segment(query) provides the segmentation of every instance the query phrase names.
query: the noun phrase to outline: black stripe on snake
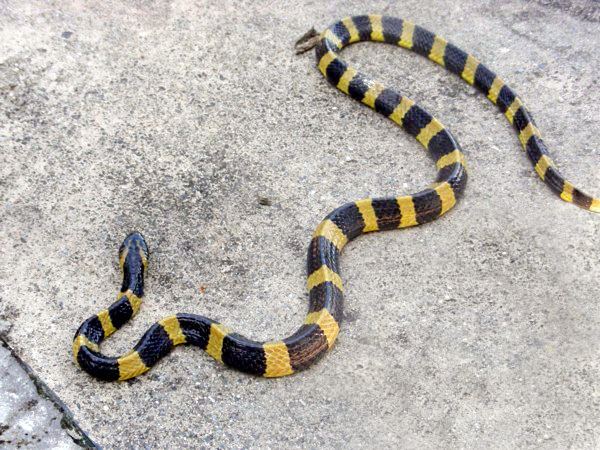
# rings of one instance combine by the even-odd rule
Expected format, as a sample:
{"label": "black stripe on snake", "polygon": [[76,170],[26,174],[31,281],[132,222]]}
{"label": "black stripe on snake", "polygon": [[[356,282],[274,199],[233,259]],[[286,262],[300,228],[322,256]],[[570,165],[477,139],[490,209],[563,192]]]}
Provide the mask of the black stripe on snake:
{"label": "black stripe on snake", "polygon": [[358,72],[340,58],[339,53],[347,45],[362,41],[386,42],[409,49],[432,60],[476,87],[503,112],[518,134],[519,139],[537,174],[561,199],[593,212],[600,212],[600,200],[583,193],[560,174],[550,156],[539,131],[522,101],[505,82],[476,58],[431,32],[406,20],[378,15],[366,15],[346,18],[330,26],[314,40],[318,68],[330,83],[346,94],[392,120],[421,142],[438,169],[436,181],[416,194],[387,198],[367,198],[346,204],[332,211],[316,228],[308,249],[307,264],[307,287],[309,294],[309,311],[303,324],[290,336],[280,340],[257,342],[232,331],[220,323],[199,315],[182,313],[167,317],[152,325],[131,351],[119,357],[106,356],[98,350],[101,342],[126,323],[140,308],[145,273],[148,262],[148,248],[140,233],[132,233],[126,238],[119,251],[119,260],[123,275],[122,287],[115,303],[83,322],[75,334],[73,352],[75,360],[83,370],[102,380],[125,380],[143,374],[177,345],[188,344],[200,347],[216,360],[241,371],[267,377],[285,376],[309,367],[322,357],[335,344],[342,318],[343,290],[339,265],[340,253],[346,244],[363,233],[409,227],[433,221],[452,209],[463,193],[467,179],[465,156],[455,138],[438,120],[411,100]]}

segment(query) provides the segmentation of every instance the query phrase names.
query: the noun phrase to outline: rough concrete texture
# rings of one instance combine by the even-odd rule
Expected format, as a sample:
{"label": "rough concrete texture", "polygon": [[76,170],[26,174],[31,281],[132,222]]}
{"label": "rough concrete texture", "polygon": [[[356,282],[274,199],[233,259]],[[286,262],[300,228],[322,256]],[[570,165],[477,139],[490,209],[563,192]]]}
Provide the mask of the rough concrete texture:
{"label": "rough concrete texture", "polygon": [[302,322],[307,306],[304,284],[305,250],[315,225],[333,208],[356,198],[414,192],[434,179],[434,167],[416,142],[388,121],[333,89],[316,70],[313,53],[295,56],[292,44],[313,25],[320,29],[341,16],[376,11],[414,20],[479,56],[508,81],[528,104],[557,162],[573,183],[600,194],[600,140],[597,115],[600,32],[596,3],[512,1],[444,0],[293,2],[238,1],[104,2],[49,2],[26,0],[3,3],[0,28],[1,138],[1,318],[12,323],[7,339],[65,402],[94,440],[105,447],[352,448],[383,446],[497,448],[583,448],[600,446],[600,312],[599,217],[558,200],[536,177],[512,129],[500,113],[476,90],[422,57],[391,46],[361,43],[344,51],[345,59],[421,103],[452,129],[469,157],[470,179],[464,200],[446,218],[419,228],[363,236],[346,249],[342,263],[346,289],[346,316],[336,348],[311,370],[280,380],[258,379],[224,368],[195,348],[179,348],[147,374],[131,382],[106,384],[88,377],[70,359],[71,338],[81,321],[112,302],[120,281],[116,254],[122,238],[132,230],[144,232],[152,251],[145,301],[140,314],[102,348],[114,355],[128,350],[154,320],[178,311],[200,313],[219,320],[255,339],[284,337]]}
{"label": "rough concrete texture", "polygon": [[27,373],[7,348],[0,346],[0,447],[8,449],[24,448],[37,449],[75,449],[80,448],[74,443],[72,438],[61,425],[63,414],[51,401],[41,396]]}

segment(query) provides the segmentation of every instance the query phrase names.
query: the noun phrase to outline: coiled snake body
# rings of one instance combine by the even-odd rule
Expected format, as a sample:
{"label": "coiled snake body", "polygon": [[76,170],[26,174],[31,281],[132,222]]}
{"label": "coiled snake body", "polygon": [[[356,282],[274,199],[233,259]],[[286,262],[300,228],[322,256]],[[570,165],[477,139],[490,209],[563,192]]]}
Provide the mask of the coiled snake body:
{"label": "coiled snake body", "polygon": [[409,99],[358,72],[338,57],[339,51],[349,44],[361,41],[386,42],[410,49],[443,66],[483,92],[505,115],[514,126],[524,149],[541,179],[564,200],[595,212],[600,212],[600,200],[586,195],[562,177],[549,156],[539,131],[521,100],[501,79],[476,59],[440,37],[410,22],[392,17],[367,15],[346,18],[334,24],[320,34],[316,47],[317,66],[329,82],[345,93],[394,121],[417,139],[427,150],[439,170],[435,182],[416,194],[390,198],[369,198],[346,204],[331,212],[318,226],[309,245],[307,263],[307,286],[310,301],[309,312],[303,324],[294,334],[282,340],[267,342],[253,341],[231,331],[223,325],[200,315],[178,314],[165,318],[151,326],[132,351],[120,357],[108,357],[99,352],[99,344],[128,321],[140,307],[148,255],[146,243],[139,233],[130,234],[121,246],[119,258],[124,277],[118,300],[108,308],[84,321],[76,333],[73,345],[74,358],[81,368],[95,377],[106,380],[124,380],[143,374],[176,345],[191,344],[201,348],[214,358],[233,368],[252,374],[273,377],[285,376],[308,367],[320,358],[335,342],[342,317],[343,290],[339,267],[340,252],[349,241],[364,233],[419,225],[436,219],[454,206],[465,188],[467,177],[465,158],[458,143],[439,121]]}

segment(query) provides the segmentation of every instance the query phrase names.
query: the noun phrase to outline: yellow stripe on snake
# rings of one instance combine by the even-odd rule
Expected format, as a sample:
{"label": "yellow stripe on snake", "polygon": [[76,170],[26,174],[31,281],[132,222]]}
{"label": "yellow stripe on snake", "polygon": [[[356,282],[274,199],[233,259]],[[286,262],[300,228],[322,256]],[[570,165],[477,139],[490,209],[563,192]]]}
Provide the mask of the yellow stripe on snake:
{"label": "yellow stripe on snake", "polygon": [[342,317],[343,290],[339,266],[339,255],[346,244],[363,233],[409,227],[432,221],[444,214],[454,206],[463,192],[467,179],[464,154],[456,140],[440,122],[411,100],[360,73],[339,58],[340,50],[350,44],[362,41],[388,42],[415,51],[458,75],[484,93],[505,115],[515,129],[522,145],[540,178],[564,200],[591,211],[600,212],[600,200],[585,194],[562,177],[549,155],[540,133],[523,103],[504,81],[475,58],[440,37],[408,21],[377,15],[366,15],[346,18],[330,26],[315,41],[318,68],[331,84],[351,97],[367,105],[402,127],[422,144],[436,165],[438,172],[435,182],[418,193],[390,198],[368,198],[346,204],[331,212],[318,226],[309,245],[307,263],[307,288],[309,292],[309,312],[304,322],[296,332],[284,339],[265,342],[254,341],[232,331],[220,323],[199,315],[181,313],[163,319],[152,326],[131,351],[120,357],[104,356],[99,350],[100,343],[129,320],[139,309],[143,292],[143,282],[148,259],[148,248],[140,233],[129,234],[121,247],[119,257],[124,279],[117,301],[108,308],[86,320],[77,331],[73,344],[75,361],[89,374],[104,380],[123,380],[134,377],[146,371],[175,346],[185,344],[197,345],[218,361],[243,372],[270,377],[285,376],[309,367],[334,345]]}

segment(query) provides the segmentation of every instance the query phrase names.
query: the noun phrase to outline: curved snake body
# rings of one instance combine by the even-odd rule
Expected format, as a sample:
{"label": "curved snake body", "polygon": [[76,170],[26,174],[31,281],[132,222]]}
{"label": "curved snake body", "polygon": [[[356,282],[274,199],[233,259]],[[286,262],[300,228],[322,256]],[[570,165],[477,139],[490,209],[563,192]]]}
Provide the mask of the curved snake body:
{"label": "curved snake body", "polygon": [[307,263],[307,288],[309,292],[309,312],[302,326],[292,335],[282,340],[267,342],[258,342],[231,331],[220,323],[199,315],[177,314],[163,319],[149,328],[132,351],[120,357],[104,356],[99,350],[100,343],[129,320],[139,310],[148,255],[146,243],[140,233],[133,233],[126,238],[119,252],[119,261],[124,277],[118,300],[108,308],[85,320],[76,333],[73,345],[74,358],[81,368],[95,377],[106,380],[123,380],[143,374],[175,346],[185,344],[197,345],[214,358],[233,368],[252,374],[273,377],[285,376],[308,367],[320,358],[335,343],[342,317],[343,291],[339,265],[340,252],[347,243],[363,233],[409,227],[432,221],[452,208],[463,192],[467,179],[465,158],[459,145],[448,130],[436,119],[411,100],[356,71],[338,56],[340,50],[349,44],[361,41],[386,42],[410,49],[443,66],[483,92],[505,115],[514,126],[524,149],[538,174],[562,199],[594,212],[600,212],[600,200],[585,194],[563,178],[549,156],[539,131],[521,100],[501,79],[476,59],[440,37],[410,22],[392,17],[367,15],[346,18],[332,25],[321,34],[316,48],[317,66],[329,82],[345,93],[394,121],[417,139],[427,150],[439,170],[435,182],[417,194],[388,198],[369,198],[346,204],[331,212],[318,226],[309,245]]}

